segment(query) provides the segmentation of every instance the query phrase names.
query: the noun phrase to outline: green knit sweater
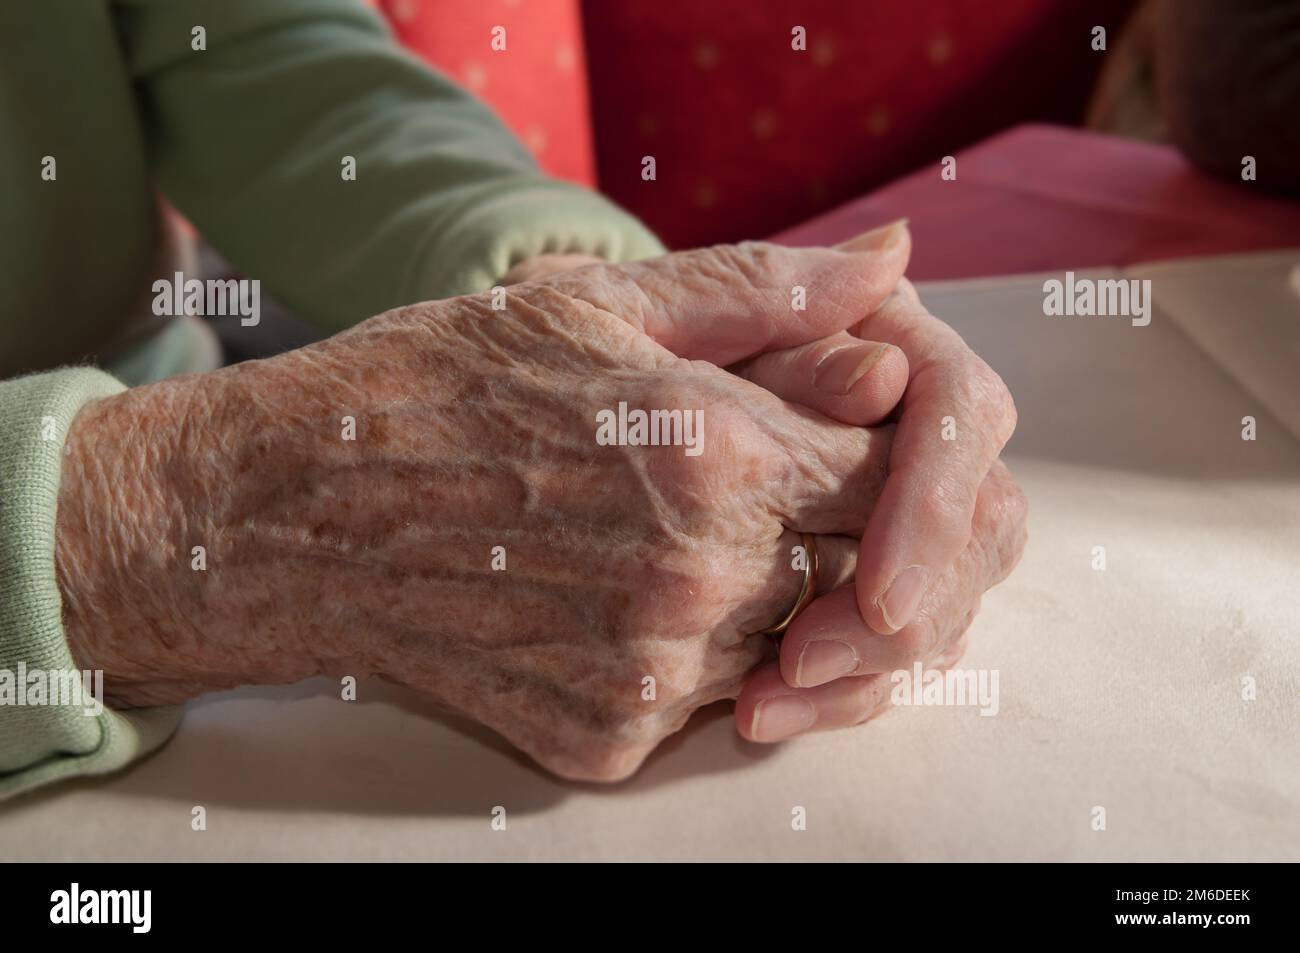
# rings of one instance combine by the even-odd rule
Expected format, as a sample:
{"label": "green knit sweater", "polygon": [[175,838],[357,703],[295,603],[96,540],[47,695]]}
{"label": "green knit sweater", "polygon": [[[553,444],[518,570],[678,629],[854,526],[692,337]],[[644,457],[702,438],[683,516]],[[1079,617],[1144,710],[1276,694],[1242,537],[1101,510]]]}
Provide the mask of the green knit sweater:
{"label": "green knit sweater", "polygon": [[[64,434],[83,403],[167,373],[204,367],[212,353],[189,319],[176,322],[124,357],[130,314],[149,300],[148,282],[161,242],[156,196],[161,191],[242,271],[299,314],[332,332],[401,304],[484,290],[521,259],[544,252],[583,252],[619,261],[659,253],[663,248],[640,224],[588,190],[543,178],[525,152],[481,103],[399,51],[377,18],[353,0],[43,0],[0,4],[0,182],[0,377],[0,458],[0,798],[69,775],[111,772],[164,742],[180,720],[176,708],[87,714],[73,705],[14,704],[18,671],[71,671],[54,566],[54,526]],[[355,161],[355,181],[341,176],[345,156]]]}

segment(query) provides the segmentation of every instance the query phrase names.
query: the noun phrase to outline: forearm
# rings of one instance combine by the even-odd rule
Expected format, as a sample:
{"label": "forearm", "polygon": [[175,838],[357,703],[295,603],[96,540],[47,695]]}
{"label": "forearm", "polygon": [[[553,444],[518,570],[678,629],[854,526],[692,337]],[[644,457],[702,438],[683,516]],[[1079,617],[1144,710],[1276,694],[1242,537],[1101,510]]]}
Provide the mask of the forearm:
{"label": "forearm", "polygon": [[[232,262],[303,317],[334,331],[398,305],[485,290],[524,257],[551,252],[581,252],[616,261],[659,253],[659,243],[640,224],[594,193],[543,177],[526,151],[483,103],[399,50],[374,14],[353,0],[119,0],[135,78],[150,111],[149,148],[164,192]],[[207,29],[207,49],[197,53],[182,41],[196,23]]]}

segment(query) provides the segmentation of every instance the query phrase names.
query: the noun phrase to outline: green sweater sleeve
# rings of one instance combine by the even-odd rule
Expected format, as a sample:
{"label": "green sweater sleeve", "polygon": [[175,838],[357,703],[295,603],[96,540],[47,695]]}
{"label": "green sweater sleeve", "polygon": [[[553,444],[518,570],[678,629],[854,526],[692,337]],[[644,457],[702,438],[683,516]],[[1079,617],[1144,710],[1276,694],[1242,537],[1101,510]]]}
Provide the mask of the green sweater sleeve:
{"label": "green sweater sleeve", "polygon": [[55,571],[55,519],[64,441],[72,418],[84,403],[124,389],[114,377],[92,368],[72,368],[0,382],[0,799],[66,776],[108,773],[165,742],[179,722],[180,708],[157,708],[118,712],[71,704],[65,691],[57,695],[48,688],[76,670],[61,625],[61,599]]}
{"label": "green sweater sleeve", "polygon": [[[540,176],[527,153],[482,103],[399,49],[377,16],[353,0],[117,0],[117,21],[130,69],[143,101],[147,144],[164,192],[235,265],[298,313],[333,331],[398,305],[484,290],[524,257],[546,252],[575,252],[622,260],[658,254],[663,248],[646,228],[593,192]],[[345,161],[355,159],[355,180],[344,179]],[[195,50],[199,26],[206,49]]]}

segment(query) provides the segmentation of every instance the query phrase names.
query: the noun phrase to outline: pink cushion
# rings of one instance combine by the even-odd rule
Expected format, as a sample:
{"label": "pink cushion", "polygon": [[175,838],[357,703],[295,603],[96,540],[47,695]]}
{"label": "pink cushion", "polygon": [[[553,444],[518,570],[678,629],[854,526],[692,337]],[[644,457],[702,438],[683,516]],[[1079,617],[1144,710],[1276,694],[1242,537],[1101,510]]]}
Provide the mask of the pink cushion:
{"label": "pink cushion", "polygon": [[895,218],[908,216],[915,242],[908,275],[915,280],[945,279],[1102,266],[1124,266],[1146,261],[1290,247],[1300,243],[1300,203],[1264,193],[1256,184],[1219,182],[1197,171],[1174,149],[1064,128],[1026,126],[1005,133],[957,155],[958,179],[942,181],[936,164],[774,238],[791,245],[832,244]]}

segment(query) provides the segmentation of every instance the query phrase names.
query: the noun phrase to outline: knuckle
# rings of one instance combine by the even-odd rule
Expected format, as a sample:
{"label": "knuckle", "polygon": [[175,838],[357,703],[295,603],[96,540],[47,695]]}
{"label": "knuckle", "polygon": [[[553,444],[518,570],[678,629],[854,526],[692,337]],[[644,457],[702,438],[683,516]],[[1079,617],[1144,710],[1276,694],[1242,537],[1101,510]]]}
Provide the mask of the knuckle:
{"label": "knuckle", "polygon": [[570,276],[564,276],[553,283],[543,284],[530,283],[508,286],[507,301],[514,305],[525,305],[545,314],[565,314],[580,309],[586,310],[592,306],[576,295],[577,288],[570,284],[571,280]]}
{"label": "knuckle", "polygon": [[998,557],[1008,573],[1018,562],[1027,542],[1028,500],[1022,488],[1011,480],[1002,490],[995,505],[994,516],[995,525],[1000,528]]}
{"label": "knuckle", "polygon": [[757,289],[768,289],[775,286],[779,286],[786,272],[785,257],[778,246],[765,242],[747,241],[736,244],[715,246],[711,249],[722,275],[738,276],[749,287]]}
{"label": "knuckle", "polygon": [[983,522],[990,523],[993,527],[1010,525],[1017,526],[1026,523],[1028,511],[1028,500],[1023,490],[1010,474],[1004,468],[991,470],[985,485],[981,487],[979,502]]}
{"label": "knuckle", "polygon": [[977,519],[977,531],[974,535],[973,544],[978,546],[987,567],[987,573],[991,586],[1005,579],[1019,562],[1027,542],[1028,502],[1023,490],[1009,476],[1004,480],[1000,480],[987,494],[982,494]]}
{"label": "knuckle", "polygon": [[1017,413],[1013,398],[1000,375],[979,357],[975,356],[969,368],[969,376],[976,405],[980,411],[983,422],[1000,447],[1008,441],[1013,433],[1017,422]]}
{"label": "knuckle", "polygon": [[1028,541],[1027,521],[1022,520],[1014,526],[1013,530],[1007,534],[1007,538],[1000,554],[1003,579],[1019,564]]}
{"label": "knuckle", "polygon": [[969,532],[971,508],[970,494],[966,490],[940,482],[934,482],[916,502],[915,509],[920,525],[930,532],[944,531],[963,536]]}
{"label": "knuckle", "polygon": [[937,642],[938,632],[935,619],[927,615],[919,618],[888,638],[891,652],[890,664],[896,668],[906,667],[916,661],[926,659]]}
{"label": "knuckle", "polygon": [[681,381],[668,381],[654,385],[645,408],[664,416],[652,418],[652,427],[682,434],[683,446],[651,447],[648,459],[652,474],[671,493],[681,492],[690,499],[713,501],[739,487],[766,477],[772,465],[769,441],[765,439],[750,413],[729,395]]}
{"label": "knuckle", "polygon": [[713,502],[727,491],[730,474],[719,464],[715,454],[703,454],[694,457],[684,454],[680,448],[647,448],[646,469],[665,497],[674,502],[680,515],[687,520],[706,516]]}
{"label": "knuckle", "polygon": [[625,780],[635,773],[647,753],[642,747],[601,740],[592,740],[574,752],[553,758],[546,766],[555,773],[571,780],[601,783],[614,783]]}
{"label": "knuckle", "polygon": [[604,265],[550,275],[544,282],[528,285],[526,291],[520,291],[536,301],[547,302],[558,311],[568,310],[590,320],[598,316],[607,319],[614,318],[640,328],[645,327],[654,309],[646,290],[627,267]]}
{"label": "knuckle", "polygon": [[679,639],[688,634],[710,631],[719,624],[730,606],[726,582],[727,569],[721,556],[699,552],[665,552],[653,562],[647,563],[632,615],[632,621],[639,633]]}
{"label": "knuckle", "polygon": [[1029,507],[1027,496],[1019,484],[1013,481],[1007,487],[1002,502],[1002,514],[1005,522],[1023,528],[1027,522]]}

